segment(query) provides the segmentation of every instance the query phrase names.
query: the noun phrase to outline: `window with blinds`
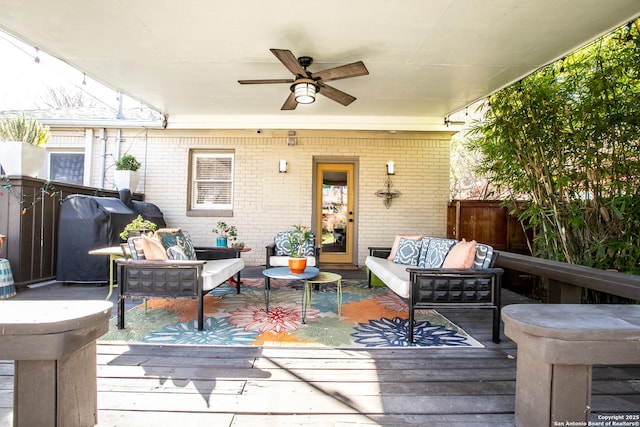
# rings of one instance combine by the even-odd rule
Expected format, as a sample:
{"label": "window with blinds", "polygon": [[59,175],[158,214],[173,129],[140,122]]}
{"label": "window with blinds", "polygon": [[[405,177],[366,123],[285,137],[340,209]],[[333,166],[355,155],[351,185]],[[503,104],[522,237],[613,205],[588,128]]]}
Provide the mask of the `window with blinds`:
{"label": "window with blinds", "polygon": [[225,152],[194,152],[192,158],[192,186],[191,190],[192,198],[191,208],[195,210],[232,210],[233,206],[233,187],[234,165],[234,157],[233,153]]}

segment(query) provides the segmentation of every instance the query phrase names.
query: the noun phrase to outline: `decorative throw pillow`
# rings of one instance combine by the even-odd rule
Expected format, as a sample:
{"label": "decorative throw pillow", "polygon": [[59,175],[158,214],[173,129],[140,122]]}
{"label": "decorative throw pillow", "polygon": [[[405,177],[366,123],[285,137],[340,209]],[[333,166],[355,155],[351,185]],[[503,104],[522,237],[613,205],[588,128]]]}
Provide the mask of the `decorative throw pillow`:
{"label": "decorative throw pillow", "polygon": [[[295,232],[293,231],[285,231],[283,232],[278,232],[274,240],[275,246],[275,255],[280,256],[287,256],[291,255],[291,247],[289,239],[290,234]],[[311,241],[303,243],[301,250],[301,254],[304,256],[314,256],[315,254],[314,242],[315,238],[314,234],[310,231]]]}
{"label": "decorative throw pillow", "polygon": [[304,256],[314,256],[315,254],[315,236],[313,232],[310,232],[310,241],[307,241],[303,243],[301,250],[301,254]]}
{"label": "decorative throw pillow", "polygon": [[429,244],[429,246],[424,258],[419,259],[424,263],[418,266],[422,268],[441,268],[442,265],[449,251],[457,242],[457,240],[436,238],[432,238]]}
{"label": "decorative throw pillow", "polygon": [[278,232],[275,237],[274,241],[275,245],[275,255],[280,256],[287,256],[291,255],[291,249],[289,240],[289,236],[290,232],[285,230],[284,232]]}
{"label": "decorative throw pillow", "polygon": [[423,237],[421,240],[421,248],[417,266],[418,264],[419,268],[424,266],[426,262],[426,257],[428,252],[430,241],[433,239],[430,237]]}
{"label": "decorative throw pillow", "polygon": [[135,237],[128,237],[128,243],[129,251],[133,259],[145,259],[141,236],[137,236]]}
{"label": "decorative throw pillow", "polygon": [[473,266],[476,253],[476,241],[474,240],[467,242],[464,238],[451,248],[444,261],[442,268],[470,268]]}
{"label": "decorative throw pillow", "polygon": [[409,239],[405,238],[401,238],[398,247],[396,254],[392,262],[405,265],[416,266],[417,264],[420,252],[421,242],[420,240]]}
{"label": "decorative throw pillow", "polygon": [[150,260],[164,260],[168,259],[167,252],[162,244],[157,238],[153,237],[141,236],[142,246],[144,254],[145,259]]}
{"label": "decorative throw pillow", "polygon": [[490,267],[493,254],[493,248],[488,245],[479,243],[481,244],[476,244],[476,252],[474,261],[473,266],[474,269],[482,269]]}
{"label": "decorative throw pillow", "polygon": [[182,232],[182,230],[178,228],[179,229],[160,229],[156,231],[156,235],[162,243],[166,250],[169,259],[178,260],[193,260],[197,259],[193,245],[188,235]]}
{"label": "decorative throw pillow", "polygon": [[420,235],[419,235],[396,234],[394,242],[392,246],[391,252],[387,259],[392,260],[392,262],[395,258],[401,238],[416,240],[419,240],[423,237]]}

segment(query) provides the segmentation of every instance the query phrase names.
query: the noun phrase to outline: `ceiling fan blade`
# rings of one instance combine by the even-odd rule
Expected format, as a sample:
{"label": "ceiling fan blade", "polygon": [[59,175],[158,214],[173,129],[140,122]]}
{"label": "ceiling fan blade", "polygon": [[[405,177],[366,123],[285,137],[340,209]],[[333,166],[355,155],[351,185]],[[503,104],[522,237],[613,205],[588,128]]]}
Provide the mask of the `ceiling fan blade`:
{"label": "ceiling fan blade", "polygon": [[292,91],[288,97],[283,105],[282,104],[281,110],[293,110],[297,107],[298,103],[295,99],[295,95]]}
{"label": "ceiling fan blade", "polygon": [[356,98],[344,92],[332,87],[325,84],[320,84],[321,89],[320,89],[319,93],[345,106],[350,104],[357,99]]}
{"label": "ceiling fan blade", "polygon": [[243,84],[270,84],[283,83],[287,83],[291,84],[295,81],[292,79],[263,79],[261,80],[238,80],[238,83]]}
{"label": "ceiling fan blade", "polygon": [[299,63],[297,59],[293,53],[289,50],[277,49],[269,49],[287,69],[295,75],[306,76],[307,74],[305,70]]}
{"label": "ceiling fan blade", "polygon": [[368,75],[369,73],[367,69],[362,61],[359,61],[352,63],[328,69],[313,73],[313,79],[319,79],[323,81],[328,81],[359,76]]}

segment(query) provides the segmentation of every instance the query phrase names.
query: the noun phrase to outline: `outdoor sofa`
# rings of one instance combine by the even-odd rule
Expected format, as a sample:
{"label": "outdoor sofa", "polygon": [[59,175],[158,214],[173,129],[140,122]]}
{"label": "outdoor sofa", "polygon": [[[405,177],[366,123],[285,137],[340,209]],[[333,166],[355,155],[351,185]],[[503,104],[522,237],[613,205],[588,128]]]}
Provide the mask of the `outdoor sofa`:
{"label": "outdoor sofa", "polygon": [[127,247],[123,248],[126,258],[116,260],[118,268],[118,285],[119,291],[117,328],[124,329],[124,302],[126,298],[183,298],[198,299],[198,318],[197,329],[202,331],[204,326],[203,311],[203,297],[211,290],[232,279],[235,283],[238,295],[240,291],[240,273],[245,265],[238,250],[230,249],[222,252],[229,258],[206,260],[199,260],[188,236],[179,229],[160,229],[152,237],[144,236],[129,238]]}
{"label": "outdoor sofa", "polygon": [[415,310],[445,308],[480,308],[493,310],[492,336],[493,342],[500,343],[500,298],[503,269],[493,267],[496,258],[492,246],[471,241],[415,236],[397,235],[393,247],[369,247],[369,255],[366,259],[365,264],[368,270],[368,280],[371,287],[373,274],[408,304],[409,323],[408,332],[409,342],[413,344]]}

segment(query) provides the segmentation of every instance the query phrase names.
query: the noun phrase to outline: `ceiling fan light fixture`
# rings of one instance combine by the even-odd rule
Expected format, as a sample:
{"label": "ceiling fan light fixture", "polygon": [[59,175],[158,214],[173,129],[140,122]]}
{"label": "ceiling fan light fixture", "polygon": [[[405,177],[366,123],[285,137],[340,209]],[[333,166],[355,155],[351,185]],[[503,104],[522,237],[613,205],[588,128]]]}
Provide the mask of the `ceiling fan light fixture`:
{"label": "ceiling fan light fixture", "polygon": [[294,84],[292,88],[294,93],[296,102],[303,104],[310,104],[314,102],[317,90],[317,87],[314,81],[310,79],[298,79]]}

